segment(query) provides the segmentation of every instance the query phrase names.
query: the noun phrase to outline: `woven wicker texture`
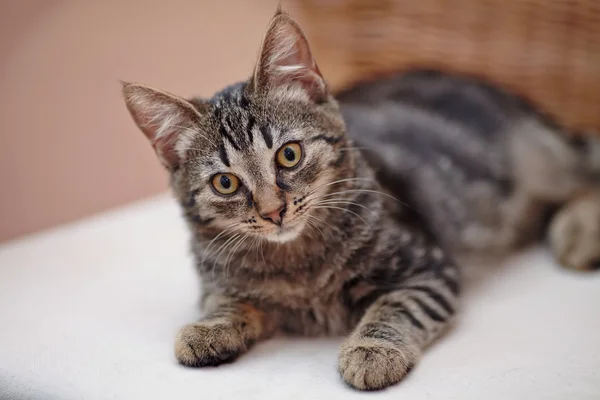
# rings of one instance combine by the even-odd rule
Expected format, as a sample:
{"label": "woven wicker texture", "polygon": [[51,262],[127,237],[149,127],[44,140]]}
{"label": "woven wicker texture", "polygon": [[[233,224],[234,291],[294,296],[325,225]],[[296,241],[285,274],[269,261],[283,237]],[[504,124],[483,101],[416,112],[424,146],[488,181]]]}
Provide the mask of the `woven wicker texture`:
{"label": "woven wicker texture", "polygon": [[482,76],[526,96],[568,128],[575,130],[600,130],[600,0],[296,0],[302,8],[305,23],[320,66],[335,88],[343,87],[356,80],[413,66],[435,67]]}

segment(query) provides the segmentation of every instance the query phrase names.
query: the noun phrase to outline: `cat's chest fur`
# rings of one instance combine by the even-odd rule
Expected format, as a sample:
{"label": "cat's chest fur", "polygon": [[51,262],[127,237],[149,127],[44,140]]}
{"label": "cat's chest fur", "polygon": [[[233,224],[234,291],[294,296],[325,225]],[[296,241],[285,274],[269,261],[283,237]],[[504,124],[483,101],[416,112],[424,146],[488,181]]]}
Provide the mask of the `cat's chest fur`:
{"label": "cat's chest fur", "polygon": [[341,334],[346,333],[352,325],[345,286],[352,276],[351,272],[328,264],[325,264],[313,271],[305,271],[289,276],[277,276],[246,280],[240,279],[233,279],[225,290],[226,294],[244,299],[262,309],[277,316],[277,320],[282,321],[279,329],[287,333],[308,335]]}

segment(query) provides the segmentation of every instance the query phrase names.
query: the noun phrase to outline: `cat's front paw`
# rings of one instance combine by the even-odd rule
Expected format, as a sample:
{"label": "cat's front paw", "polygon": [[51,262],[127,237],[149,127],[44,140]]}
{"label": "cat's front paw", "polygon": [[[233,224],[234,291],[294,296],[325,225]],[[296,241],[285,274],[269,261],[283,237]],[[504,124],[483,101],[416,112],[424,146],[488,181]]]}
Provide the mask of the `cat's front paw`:
{"label": "cat's front paw", "polygon": [[193,324],[187,325],[180,330],[177,336],[175,346],[175,354],[177,359],[181,364],[192,367],[215,366],[232,361],[248,349],[241,331],[231,324],[221,323],[200,322]]}
{"label": "cat's front paw", "polygon": [[414,366],[418,358],[418,352],[416,348],[400,346],[384,341],[366,338],[351,339],[342,346],[340,352],[338,370],[345,382],[352,387],[361,390],[380,390],[396,383],[403,379]]}
{"label": "cat's front paw", "polygon": [[600,191],[573,199],[562,208],[553,218],[549,230],[550,245],[555,257],[563,266],[579,270],[590,270],[600,268]]}

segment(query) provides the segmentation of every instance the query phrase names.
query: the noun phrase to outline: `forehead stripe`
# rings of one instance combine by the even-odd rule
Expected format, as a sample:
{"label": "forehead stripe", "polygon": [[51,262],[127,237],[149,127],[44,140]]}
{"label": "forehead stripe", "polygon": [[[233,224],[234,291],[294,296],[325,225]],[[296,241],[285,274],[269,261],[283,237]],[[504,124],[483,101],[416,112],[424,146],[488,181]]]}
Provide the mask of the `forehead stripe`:
{"label": "forehead stripe", "polygon": [[249,143],[253,143],[253,129],[255,124],[255,120],[254,117],[250,116],[249,115],[248,122],[248,123],[246,127],[246,132],[248,137]]}
{"label": "forehead stripe", "polygon": [[270,128],[267,126],[260,126],[260,131],[265,142],[268,148],[271,149],[273,145],[273,141],[272,136],[270,132]]}
{"label": "forehead stripe", "polygon": [[240,148],[233,138],[223,125],[221,125],[219,129],[220,134],[228,140],[234,148],[234,149],[238,151],[241,149]]}
{"label": "forehead stripe", "polygon": [[248,107],[249,103],[249,102],[246,96],[242,90],[242,93],[240,94],[239,103],[240,107],[244,108],[245,109]]}
{"label": "forehead stripe", "polygon": [[222,162],[228,167],[230,167],[230,164],[226,150],[223,142],[221,142],[219,148],[219,156]]}

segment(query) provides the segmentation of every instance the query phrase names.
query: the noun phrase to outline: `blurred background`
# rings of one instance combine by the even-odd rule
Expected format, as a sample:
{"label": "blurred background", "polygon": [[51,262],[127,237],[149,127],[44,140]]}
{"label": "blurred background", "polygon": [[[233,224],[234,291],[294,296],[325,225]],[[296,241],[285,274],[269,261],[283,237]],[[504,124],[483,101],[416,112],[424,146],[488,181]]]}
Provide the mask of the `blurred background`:
{"label": "blurred background", "polygon": [[[38,0],[0,0],[0,241],[9,240],[168,190],[166,176],[144,136],[135,128],[120,97],[119,79],[141,82],[185,96],[208,96],[225,85],[249,77],[264,31],[277,6],[278,0],[96,1]],[[364,78],[412,66],[434,67],[477,74],[527,96],[571,131],[600,130],[600,0],[285,0],[282,5],[303,25],[323,73],[334,91]]]}

